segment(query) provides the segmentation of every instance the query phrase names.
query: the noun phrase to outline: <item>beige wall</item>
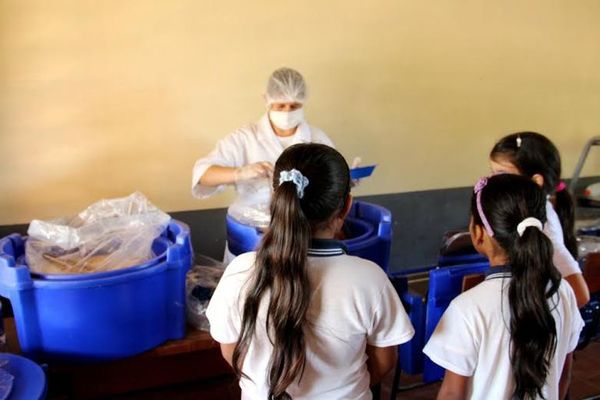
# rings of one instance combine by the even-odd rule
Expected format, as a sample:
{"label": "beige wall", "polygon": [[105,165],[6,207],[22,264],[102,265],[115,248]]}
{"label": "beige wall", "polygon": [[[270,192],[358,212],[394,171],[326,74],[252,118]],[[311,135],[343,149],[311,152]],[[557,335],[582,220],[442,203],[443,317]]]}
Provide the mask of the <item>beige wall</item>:
{"label": "beige wall", "polygon": [[[284,2],[266,1],[34,0],[0,1],[0,225],[74,213],[99,198],[121,196],[139,189],[160,207],[168,211],[224,206],[232,194],[221,195],[207,201],[192,200],[189,190],[193,161],[210,150],[217,140],[236,127],[258,118],[263,111],[261,95],[268,73],[283,64],[299,69],[306,76],[312,95],[307,106],[308,119],[328,133],[349,160],[359,154],[366,163],[379,162],[375,176],[361,185],[357,194],[374,194],[468,185],[487,170],[486,156],[495,139],[514,130],[539,130],[552,138],[562,151],[566,177],[571,174],[580,151],[587,138],[600,132],[600,1],[575,1],[365,1],[361,0]],[[598,150],[587,165],[585,175],[600,173],[600,155]]]}

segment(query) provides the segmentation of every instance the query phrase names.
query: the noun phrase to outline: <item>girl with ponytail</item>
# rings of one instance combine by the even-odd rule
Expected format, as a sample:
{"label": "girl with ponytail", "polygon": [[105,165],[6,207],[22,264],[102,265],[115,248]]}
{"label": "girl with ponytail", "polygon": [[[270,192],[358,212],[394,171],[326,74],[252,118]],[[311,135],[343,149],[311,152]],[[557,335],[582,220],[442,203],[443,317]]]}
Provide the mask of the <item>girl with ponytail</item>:
{"label": "girl with ponytail", "polygon": [[569,384],[572,353],[576,346],[583,324],[571,287],[562,280],[552,261],[552,243],[542,231],[546,220],[546,200],[544,192],[529,178],[517,175],[504,174],[481,179],[475,188],[472,200],[470,230],[473,243],[477,250],[489,259],[491,267],[484,282],[456,297],[447,309],[424,351],[433,361],[446,369],[446,374],[437,399],[563,399]]}
{"label": "girl with ponytail", "polygon": [[493,173],[510,173],[524,175],[530,178],[540,186],[547,195],[546,209],[548,221],[544,228],[544,232],[550,239],[554,247],[553,262],[561,274],[571,286],[575,294],[579,308],[589,301],[589,291],[577,262],[577,246],[574,228],[574,203],[565,183],[560,180],[561,172],[561,164],[560,155],[554,144],[547,138],[539,133],[531,132],[521,132],[506,136],[495,145],[490,154],[490,162]]}
{"label": "girl with ponytail", "polygon": [[334,148],[318,144],[297,144],[286,149],[277,161],[274,169],[273,194],[271,202],[271,222],[257,251],[240,255],[227,268],[212,298],[207,311],[212,337],[220,343],[223,356],[232,366],[239,379],[243,399],[371,399],[369,388],[396,364],[397,345],[411,340],[414,331],[395,291],[384,272],[373,262],[347,255],[343,243],[333,240],[351,206],[349,169],[343,157]]}

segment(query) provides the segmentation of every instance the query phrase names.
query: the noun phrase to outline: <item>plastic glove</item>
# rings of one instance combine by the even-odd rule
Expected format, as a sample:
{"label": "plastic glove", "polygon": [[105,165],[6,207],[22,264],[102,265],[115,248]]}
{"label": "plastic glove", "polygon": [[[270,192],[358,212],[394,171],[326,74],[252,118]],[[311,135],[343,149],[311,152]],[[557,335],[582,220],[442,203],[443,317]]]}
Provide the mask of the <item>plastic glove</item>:
{"label": "plastic glove", "polygon": [[234,176],[234,180],[236,183],[249,180],[260,178],[268,178],[272,176],[273,170],[273,165],[268,162],[259,162],[250,164],[240,167],[235,170]]}

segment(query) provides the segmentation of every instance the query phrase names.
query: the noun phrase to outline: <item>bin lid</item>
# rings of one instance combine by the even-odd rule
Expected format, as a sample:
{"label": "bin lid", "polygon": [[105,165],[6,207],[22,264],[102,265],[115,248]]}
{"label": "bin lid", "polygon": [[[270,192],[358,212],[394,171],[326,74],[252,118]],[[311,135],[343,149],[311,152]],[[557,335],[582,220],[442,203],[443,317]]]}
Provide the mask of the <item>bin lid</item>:
{"label": "bin lid", "polygon": [[34,362],[24,357],[12,354],[4,353],[0,353],[0,364],[7,373],[13,376],[12,387],[8,387],[6,393],[0,393],[0,398],[10,400],[35,400],[44,399],[46,392],[46,377],[41,367]]}

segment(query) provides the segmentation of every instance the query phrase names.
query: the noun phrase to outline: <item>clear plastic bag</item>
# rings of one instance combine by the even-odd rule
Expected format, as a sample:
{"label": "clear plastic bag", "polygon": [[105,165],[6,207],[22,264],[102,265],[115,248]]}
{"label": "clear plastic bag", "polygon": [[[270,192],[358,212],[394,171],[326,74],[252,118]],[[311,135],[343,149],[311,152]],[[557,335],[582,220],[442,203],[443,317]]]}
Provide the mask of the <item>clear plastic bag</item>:
{"label": "clear plastic bag", "polygon": [[28,230],[29,237],[26,243],[26,261],[31,271],[40,274],[78,274],[109,271],[141,264],[154,257],[152,246],[154,239],[160,235],[168,225],[170,216],[151,204],[143,194],[136,192],[127,197],[101,200],[93,204],[77,215],[49,221],[32,220]]}
{"label": "clear plastic bag", "polygon": [[209,331],[209,322],[206,316],[206,310],[215,289],[223,274],[225,267],[223,263],[205,256],[200,255],[196,256],[196,265],[191,268],[186,277],[187,322],[196,328],[202,330]]}
{"label": "clear plastic bag", "polygon": [[251,226],[261,228],[267,228],[270,222],[270,200],[272,193],[271,180],[262,178],[260,179],[255,179],[236,184],[236,190],[238,195],[234,202],[228,207],[228,214],[240,223]]}

